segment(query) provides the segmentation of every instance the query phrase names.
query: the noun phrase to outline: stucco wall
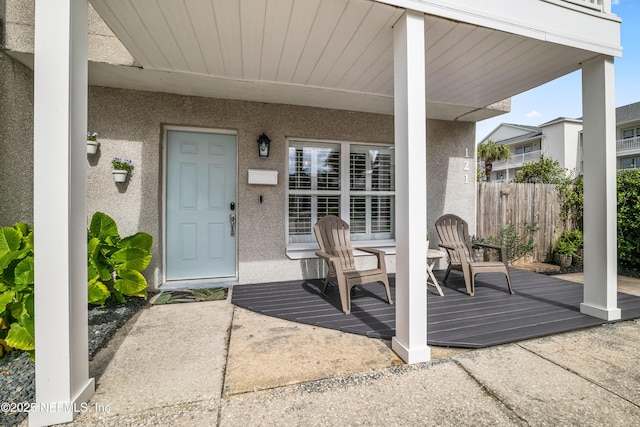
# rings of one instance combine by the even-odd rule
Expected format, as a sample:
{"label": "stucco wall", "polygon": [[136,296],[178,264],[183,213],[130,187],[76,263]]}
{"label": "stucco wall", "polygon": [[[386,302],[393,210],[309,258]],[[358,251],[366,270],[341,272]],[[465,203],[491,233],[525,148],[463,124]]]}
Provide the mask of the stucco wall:
{"label": "stucco wall", "polygon": [[33,193],[33,73],[26,67],[0,51],[0,226],[12,225],[17,222],[26,222],[32,225],[33,219],[32,207]]}
{"label": "stucco wall", "polygon": [[[90,61],[114,64],[136,66],[135,60],[89,3],[88,8],[88,57]],[[5,48],[9,51],[20,53],[32,54],[34,49],[34,29],[35,15],[34,0],[7,0],[5,10],[5,19],[6,31]]]}
{"label": "stucco wall", "polygon": [[[293,106],[234,101],[115,89],[91,86],[89,90],[89,130],[98,132],[101,145],[97,155],[87,156],[87,216],[102,210],[118,222],[121,236],[144,230],[154,236],[153,259],[147,275],[153,288],[162,283],[162,149],[163,125],[232,130],[238,133],[238,231],[239,279],[241,283],[271,280],[284,280],[323,275],[323,265],[316,260],[289,260],[285,254],[285,189],[283,184],[286,162],[285,137],[314,138],[332,140],[388,143],[393,141],[393,117],[389,116]],[[0,100],[2,123],[0,130],[0,223],[6,226],[18,221],[32,223],[33,175],[33,102],[33,72],[5,55],[0,55],[0,74],[2,85]],[[472,156],[469,160],[470,171],[464,171],[466,147],[471,157],[475,152],[474,123],[428,121],[428,222],[433,247],[437,244],[433,222],[444,213],[456,213],[464,217],[475,231],[475,163]],[[135,165],[134,174],[126,185],[116,185],[111,176],[110,160],[116,156],[131,158]],[[277,187],[247,185],[247,169],[277,169],[281,178]],[[256,138],[265,131],[272,140],[271,156],[265,160],[257,157]],[[388,269],[395,272],[395,258],[388,256]],[[357,260],[364,267],[373,261],[368,257]],[[468,174],[469,184],[464,183],[464,174]]]}
{"label": "stucco wall", "polygon": [[[476,203],[477,199],[476,172],[477,161],[476,156],[475,133],[475,123],[439,121],[429,120],[427,124],[427,222],[429,227],[430,241],[431,248],[436,248],[439,242],[434,225],[435,221],[443,214],[455,214],[463,218],[469,225],[469,231],[473,235],[476,229]],[[437,268],[446,268],[445,260],[441,260]]]}
{"label": "stucco wall", "polygon": [[[164,125],[236,131],[238,136],[238,194],[237,207],[238,229],[239,281],[243,283],[284,280],[322,275],[322,265],[316,260],[289,260],[285,254],[285,190],[283,178],[286,171],[286,137],[313,138],[330,140],[393,143],[393,116],[303,107],[182,96],[96,87],[89,87],[89,130],[98,132],[101,145],[98,155],[88,157],[88,214],[102,210],[118,222],[122,236],[143,230],[154,236],[154,259],[150,268],[151,284],[161,284],[162,262],[162,142]],[[429,197],[428,219],[430,226],[444,211],[463,215],[475,230],[475,202],[474,123],[428,121]],[[136,170],[126,186],[114,184],[110,174],[110,161],[115,156],[132,158]],[[270,169],[279,171],[280,181],[276,187],[247,185],[247,169]],[[258,158],[256,139],[264,131],[272,140],[270,158]],[[464,184],[464,147],[469,149],[470,159],[469,184]],[[394,271],[394,256],[389,256],[389,270]],[[263,204],[259,203],[259,195],[263,195]]]}

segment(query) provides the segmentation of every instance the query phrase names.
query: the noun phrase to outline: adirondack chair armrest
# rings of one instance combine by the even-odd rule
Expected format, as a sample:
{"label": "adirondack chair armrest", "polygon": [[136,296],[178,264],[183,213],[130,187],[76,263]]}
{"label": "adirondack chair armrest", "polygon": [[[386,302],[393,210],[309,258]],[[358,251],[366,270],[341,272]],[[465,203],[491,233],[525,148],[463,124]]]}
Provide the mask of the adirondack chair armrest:
{"label": "adirondack chair armrest", "polygon": [[357,247],[359,248],[353,248],[356,250],[376,255],[376,256],[380,256],[384,258],[385,254],[386,254],[384,251],[376,249],[370,248],[363,248]]}
{"label": "adirondack chair armrest", "polygon": [[485,248],[500,250],[503,249],[503,248],[504,247],[495,245],[482,243],[474,243],[471,245]]}
{"label": "adirondack chair armrest", "polygon": [[456,249],[453,245],[449,245],[445,243],[440,243],[439,246],[446,249],[450,249],[454,250]]}
{"label": "adirondack chair armrest", "polygon": [[377,256],[378,262],[378,268],[384,268],[384,271],[386,271],[385,256],[385,252],[381,250],[370,248],[353,248],[355,249],[364,252],[372,254]]}
{"label": "adirondack chair armrest", "polygon": [[483,248],[497,250],[499,255],[500,261],[501,261],[506,265],[508,265],[508,261],[506,255],[506,249],[504,246],[500,246],[482,243],[475,243],[472,245],[477,246]]}
{"label": "adirondack chair armrest", "polygon": [[340,261],[340,258],[336,256],[333,256],[325,252],[321,251],[316,251],[316,255],[324,260],[331,265],[333,265],[334,270],[335,268],[336,273],[341,273],[342,271],[342,265]]}

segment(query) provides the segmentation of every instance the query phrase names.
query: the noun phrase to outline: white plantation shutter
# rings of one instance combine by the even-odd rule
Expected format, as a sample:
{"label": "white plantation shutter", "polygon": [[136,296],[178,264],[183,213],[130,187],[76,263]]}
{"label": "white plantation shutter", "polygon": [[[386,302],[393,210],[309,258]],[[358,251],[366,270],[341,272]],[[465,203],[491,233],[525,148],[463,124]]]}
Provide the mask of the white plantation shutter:
{"label": "white plantation shutter", "polygon": [[381,191],[394,191],[394,170],[392,164],[392,156],[388,153],[377,153],[373,162],[372,163],[372,190]]}
{"label": "white plantation shutter", "polygon": [[350,204],[350,220],[352,240],[371,240],[390,239],[394,238],[393,228],[394,216],[393,206],[394,178],[393,155],[391,148],[366,145],[351,144],[350,149],[350,175],[351,179],[350,186],[351,191]]}
{"label": "white plantation shutter", "polygon": [[387,233],[391,233],[393,225],[392,223],[393,219],[393,199],[389,196],[371,196],[371,233],[375,235]]}
{"label": "white plantation shutter", "polygon": [[358,234],[363,235],[366,233],[367,215],[367,203],[366,196],[351,196],[350,201],[350,230],[351,234]]}
{"label": "white plantation shutter", "polygon": [[289,143],[288,183],[288,244],[315,243],[312,227],[319,218],[329,214],[339,216],[350,222],[352,240],[394,240],[394,161],[392,147],[386,146],[292,140]]}
{"label": "white plantation shutter", "polygon": [[288,234],[290,243],[306,243],[315,241],[312,229],[313,225],[320,218],[329,214],[340,216],[340,144],[323,144],[307,142],[292,142],[289,148],[288,187],[289,191],[288,204]]}
{"label": "white plantation shutter", "polygon": [[312,226],[311,221],[311,196],[295,195],[289,195],[289,234],[293,236],[305,236],[309,234]]}

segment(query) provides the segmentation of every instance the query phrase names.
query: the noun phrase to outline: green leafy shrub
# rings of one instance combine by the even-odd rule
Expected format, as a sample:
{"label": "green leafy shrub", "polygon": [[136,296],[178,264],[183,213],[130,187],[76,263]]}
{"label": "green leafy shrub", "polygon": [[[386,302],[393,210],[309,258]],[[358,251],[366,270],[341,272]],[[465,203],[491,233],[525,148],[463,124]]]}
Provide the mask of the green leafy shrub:
{"label": "green leafy shrub", "polygon": [[553,252],[556,254],[562,254],[576,256],[578,255],[578,250],[582,249],[584,240],[582,231],[576,229],[576,230],[565,231],[554,245]]}
{"label": "green leafy shrub", "polygon": [[35,347],[34,310],[34,279],[33,230],[28,224],[18,223],[11,227],[0,228],[0,357],[13,348],[26,351],[33,360]]}
{"label": "green leafy shrub", "polygon": [[553,252],[556,254],[572,255],[573,256],[577,254],[577,249],[574,243],[568,240],[559,239],[554,246]]}
{"label": "green leafy shrub", "polygon": [[88,299],[90,304],[103,305],[112,294],[119,302],[124,302],[124,295],[146,297],[147,281],[141,273],[148,266],[151,259],[150,249],[152,244],[152,238],[149,234],[141,232],[121,239],[115,221],[104,213],[96,212],[92,218],[88,232]]}
{"label": "green leafy shrub", "polygon": [[538,161],[525,163],[512,181],[515,183],[534,183],[555,184],[559,184],[567,178],[568,174],[567,169],[561,167],[559,162],[550,158],[545,158],[543,155]]}
{"label": "green leafy shrub", "polygon": [[574,224],[578,229],[583,230],[584,186],[583,177],[581,176],[574,178],[570,176],[556,185],[561,205],[561,220]]}
{"label": "green leafy shrub", "polygon": [[523,256],[532,254],[536,246],[533,235],[538,229],[537,224],[529,224],[525,222],[523,228],[524,233],[521,235],[517,232],[514,224],[501,228],[497,236],[494,236],[489,239],[490,243],[499,246],[505,247],[507,257],[509,262],[513,261]]}
{"label": "green leafy shrub", "polygon": [[617,176],[617,226],[618,258],[634,266],[640,266],[640,169],[620,171]]}
{"label": "green leafy shrub", "polygon": [[[146,297],[147,281],[141,273],[148,265],[151,259],[150,249],[152,244],[152,237],[146,233],[140,233],[120,239],[116,224],[110,217],[103,213],[98,212],[93,215],[88,233],[88,303],[102,305],[112,294],[119,302],[125,302],[124,296]],[[34,239],[32,226],[22,223],[18,223],[11,227],[0,228],[0,357],[13,349],[24,350],[34,360],[35,354],[34,302]]]}
{"label": "green leafy shrub", "polygon": [[572,243],[576,250],[582,249],[584,244],[584,240],[583,233],[578,229],[569,231],[565,231],[560,238],[571,243]]}
{"label": "green leafy shrub", "polygon": [[541,157],[538,161],[526,163],[513,179],[513,183],[535,183],[552,184],[556,186],[561,207],[561,219],[571,225],[575,224],[577,228],[582,229],[583,219],[583,206],[584,202],[583,189],[583,180],[582,176],[575,177],[575,170],[570,171],[561,167],[559,162],[550,158]]}

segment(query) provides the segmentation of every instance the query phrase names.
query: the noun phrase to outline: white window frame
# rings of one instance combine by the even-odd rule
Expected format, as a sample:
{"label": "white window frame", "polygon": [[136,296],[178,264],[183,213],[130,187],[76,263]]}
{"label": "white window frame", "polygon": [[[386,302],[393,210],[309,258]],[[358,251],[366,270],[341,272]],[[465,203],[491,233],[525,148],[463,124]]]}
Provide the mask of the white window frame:
{"label": "white window frame", "polygon": [[[620,138],[623,139],[631,139],[635,138],[640,137],[640,127],[636,125],[631,127],[622,129],[620,132]],[[624,136],[625,132],[631,132],[632,136]]]}
{"label": "white window frame", "polygon": [[[515,150],[514,154],[518,155],[523,154],[525,154],[534,151],[533,148],[533,144],[527,144],[525,145],[519,146],[515,148]],[[518,150],[521,150],[521,152],[518,152]]]}
{"label": "white window frame", "polygon": [[[285,167],[285,208],[285,234],[286,254],[291,259],[316,258],[315,252],[320,248],[316,241],[299,243],[290,243],[289,226],[289,196],[293,193],[303,195],[307,193],[311,195],[318,194],[313,188],[309,190],[289,190],[289,149],[294,142],[307,143],[311,146],[330,144],[340,147],[340,190],[333,192],[327,192],[327,195],[339,194],[340,200],[340,215],[343,220],[350,222],[350,195],[365,196],[392,196],[395,204],[396,191],[361,191],[351,190],[350,175],[350,154],[352,145],[361,146],[387,148],[393,149],[393,144],[350,141],[343,141],[308,138],[287,137],[285,140],[286,144]],[[355,247],[375,248],[383,250],[388,254],[395,254],[395,238],[390,239],[366,240],[351,240]],[[391,223],[393,236],[395,236],[395,211]],[[363,252],[355,251],[354,255],[368,255]],[[366,222],[372,221],[369,214]]]}

